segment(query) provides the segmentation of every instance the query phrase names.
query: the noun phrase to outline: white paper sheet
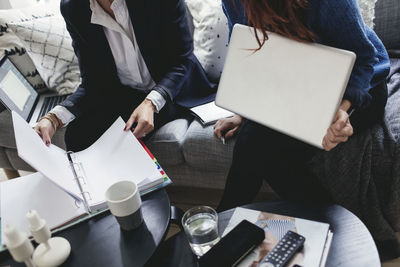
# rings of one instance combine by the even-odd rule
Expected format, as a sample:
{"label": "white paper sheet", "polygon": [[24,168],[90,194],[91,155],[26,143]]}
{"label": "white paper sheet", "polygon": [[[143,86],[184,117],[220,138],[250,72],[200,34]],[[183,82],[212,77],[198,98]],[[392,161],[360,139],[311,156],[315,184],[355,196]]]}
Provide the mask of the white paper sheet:
{"label": "white paper sheet", "polygon": [[224,109],[217,106],[216,105],[214,101],[209,103],[194,107],[190,109],[196,116],[200,118],[202,123],[205,125],[213,123],[222,118],[230,117],[234,115],[234,113]]}
{"label": "white paper sheet", "polygon": [[26,176],[6,181],[0,183],[1,207],[1,235],[2,245],[7,241],[3,233],[4,226],[8,223],[15,225],[17,229],[22,230],[30,236],[28,224],[26,217],[27,212],[33,209],[37,210],[41,217],[45,219],[48,225],[52,229],[59,226],[86,213],[82,204],[76,206],[75,199],[61,189],[40,173],[35,173]]}
{"label": "white paper sheet", "polygon": [[91,198],[90,204],[93,205],[104,202],[104,197],[106,189],[113,183],[122,180],[129,180],[134,181],[138,184],[148,177],[151,180],[162,176],[157,167],[153,161],[136,138],[130,131],[124,132],[125,122],[119,117],[108,130],[92,145],[88,148],[80,152],[75,153],[76,159],[82,163]]}
{"label": "white paper sheet", "polygon": [[[105,192],[112,183],[122,180],[129,180],[134,181],[138,184],[147,178],[150,183],[155,179],[162,177],[156,165],[132,133],[123,131],[125,124],[122,118],[118,118],[113,124],[96,142],[86,149],[72,154],[73,159],[75,163],[80,163],[75,166],[79,176],[83,177],[80,181],[82,186],[89,203],[95,209],[105,207]],[[18,152],[19,156],[34,168],[39,171],[62,188],[73,195],[77,198],[82,199],[82,195],[72,171],[68,158],[65,151],[53,145],[47,147],[38,135],[17,113],[13,112],[13,120]]]}
{"label": "white paper sheet", "polygon": [[81,198],[80,192],[75,180],[66,155],[65,151],[54,145],[47,147],[39,136],[20,115],[13,111],[12,114],[16,143],[19,156],[35,169],[40,172],[65,190],[78,198]]}

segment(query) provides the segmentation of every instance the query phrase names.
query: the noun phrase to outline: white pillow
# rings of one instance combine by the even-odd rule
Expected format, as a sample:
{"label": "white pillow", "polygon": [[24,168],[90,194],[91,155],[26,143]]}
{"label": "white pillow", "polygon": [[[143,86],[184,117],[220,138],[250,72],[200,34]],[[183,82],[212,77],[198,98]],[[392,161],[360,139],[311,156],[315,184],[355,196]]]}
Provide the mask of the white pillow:
{"label": "white pillow", "polygon": [[228,47],[228,28],[227,19],[222,9],[221,0],[185,0],[190,13],[193,18],[194,31],[193,35],[194,43],[194,53],[203,67],[208,77],[212,81],[217,82],[221,75]]}
{"label": "white pillow", "polygon": [[372,29],[374,26],[373,19],[374,21],[375,13],[375,5],[377,1],[378,0],[358,0],[358,3],[360,8],[361,14],[366,25],[370,27]]}
{"label": "white pillow", "polygon": [[53,10],[49,9],[42,5],[38,5],[27,9],[0,11],[0,18],[7,24],[14,35],[18,37],[34,63],[40,75],[49,89],[55,91],[59,94],[73,93],[80,83],[80,75],[78,62],[71,45],[72,41],[66,28],[65,23],[60,13]]}
{"label": "white pillow", "polygon": [[23,45],[19,38],[14,35],[10,29],[7,24],[0,22],[0,59],[5,55],[9,58],[22,74],[28,81],[38,92],[42,92],[47,90],[47,86],[41,78],[36,68]]}

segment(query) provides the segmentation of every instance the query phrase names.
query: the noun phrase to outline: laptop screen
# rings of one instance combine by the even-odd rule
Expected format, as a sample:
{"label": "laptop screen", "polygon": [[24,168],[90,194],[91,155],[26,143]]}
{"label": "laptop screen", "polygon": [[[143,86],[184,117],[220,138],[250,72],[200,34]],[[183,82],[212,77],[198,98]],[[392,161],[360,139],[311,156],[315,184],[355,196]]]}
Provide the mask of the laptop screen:
{"label": "laptop screen", "polygon": [[27,120],[33,108],[38,97],[38,93],[34,89],[19,71],[12,63],[8,58],[4,58],[0,63],[0,100],[8,109],[13,110],[20,114],[25,120]]}

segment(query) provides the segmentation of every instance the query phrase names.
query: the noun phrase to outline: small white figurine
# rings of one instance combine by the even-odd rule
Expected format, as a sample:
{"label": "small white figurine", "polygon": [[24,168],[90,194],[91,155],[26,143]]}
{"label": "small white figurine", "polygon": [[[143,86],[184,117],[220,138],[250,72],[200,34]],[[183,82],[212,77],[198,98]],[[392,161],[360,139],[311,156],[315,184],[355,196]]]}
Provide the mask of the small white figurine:
{"label": "small white figurine", "polygon": [[7,238],[7,243],[6,245],[11,255],[16,262],[24,262],[27,267],[36,267],[32,261],[31,256],[34,250],[32,243],[29,240],[26,234],[22,232],[17,230],[13,225],[6,224],[5,226],[4,233]]}
{"label": "small white figurine", "polygon": [[30,231],[32,235],[36,242],[40,244],[33,253],[33,260],[34,264],[38,267],[53,267],[61,265],[68,257],[71,251],[71,247],[69,243],[65,238],[59,237],[55,237],[51,238],[51,233],[49,228],[47,225],[45,220],[40,217],[36,210],[31,210],[26,215],[28,219],[30,227]]}

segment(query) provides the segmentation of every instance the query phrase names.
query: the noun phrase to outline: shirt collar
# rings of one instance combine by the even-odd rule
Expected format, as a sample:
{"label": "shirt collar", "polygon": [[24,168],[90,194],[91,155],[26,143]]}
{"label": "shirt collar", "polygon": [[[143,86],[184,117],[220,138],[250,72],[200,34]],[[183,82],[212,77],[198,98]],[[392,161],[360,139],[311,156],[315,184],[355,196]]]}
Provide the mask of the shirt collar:
{"label": "shirt collar", "polygon": [[[123,32],[123,30],[119,24],[106,12],[96,0],[90,0],[90,8],[92,12],[91,21],[92,24],[97,24],[115,31],[119,32]],[[114,0],[112,6],[119,6],[123,0]]]}

